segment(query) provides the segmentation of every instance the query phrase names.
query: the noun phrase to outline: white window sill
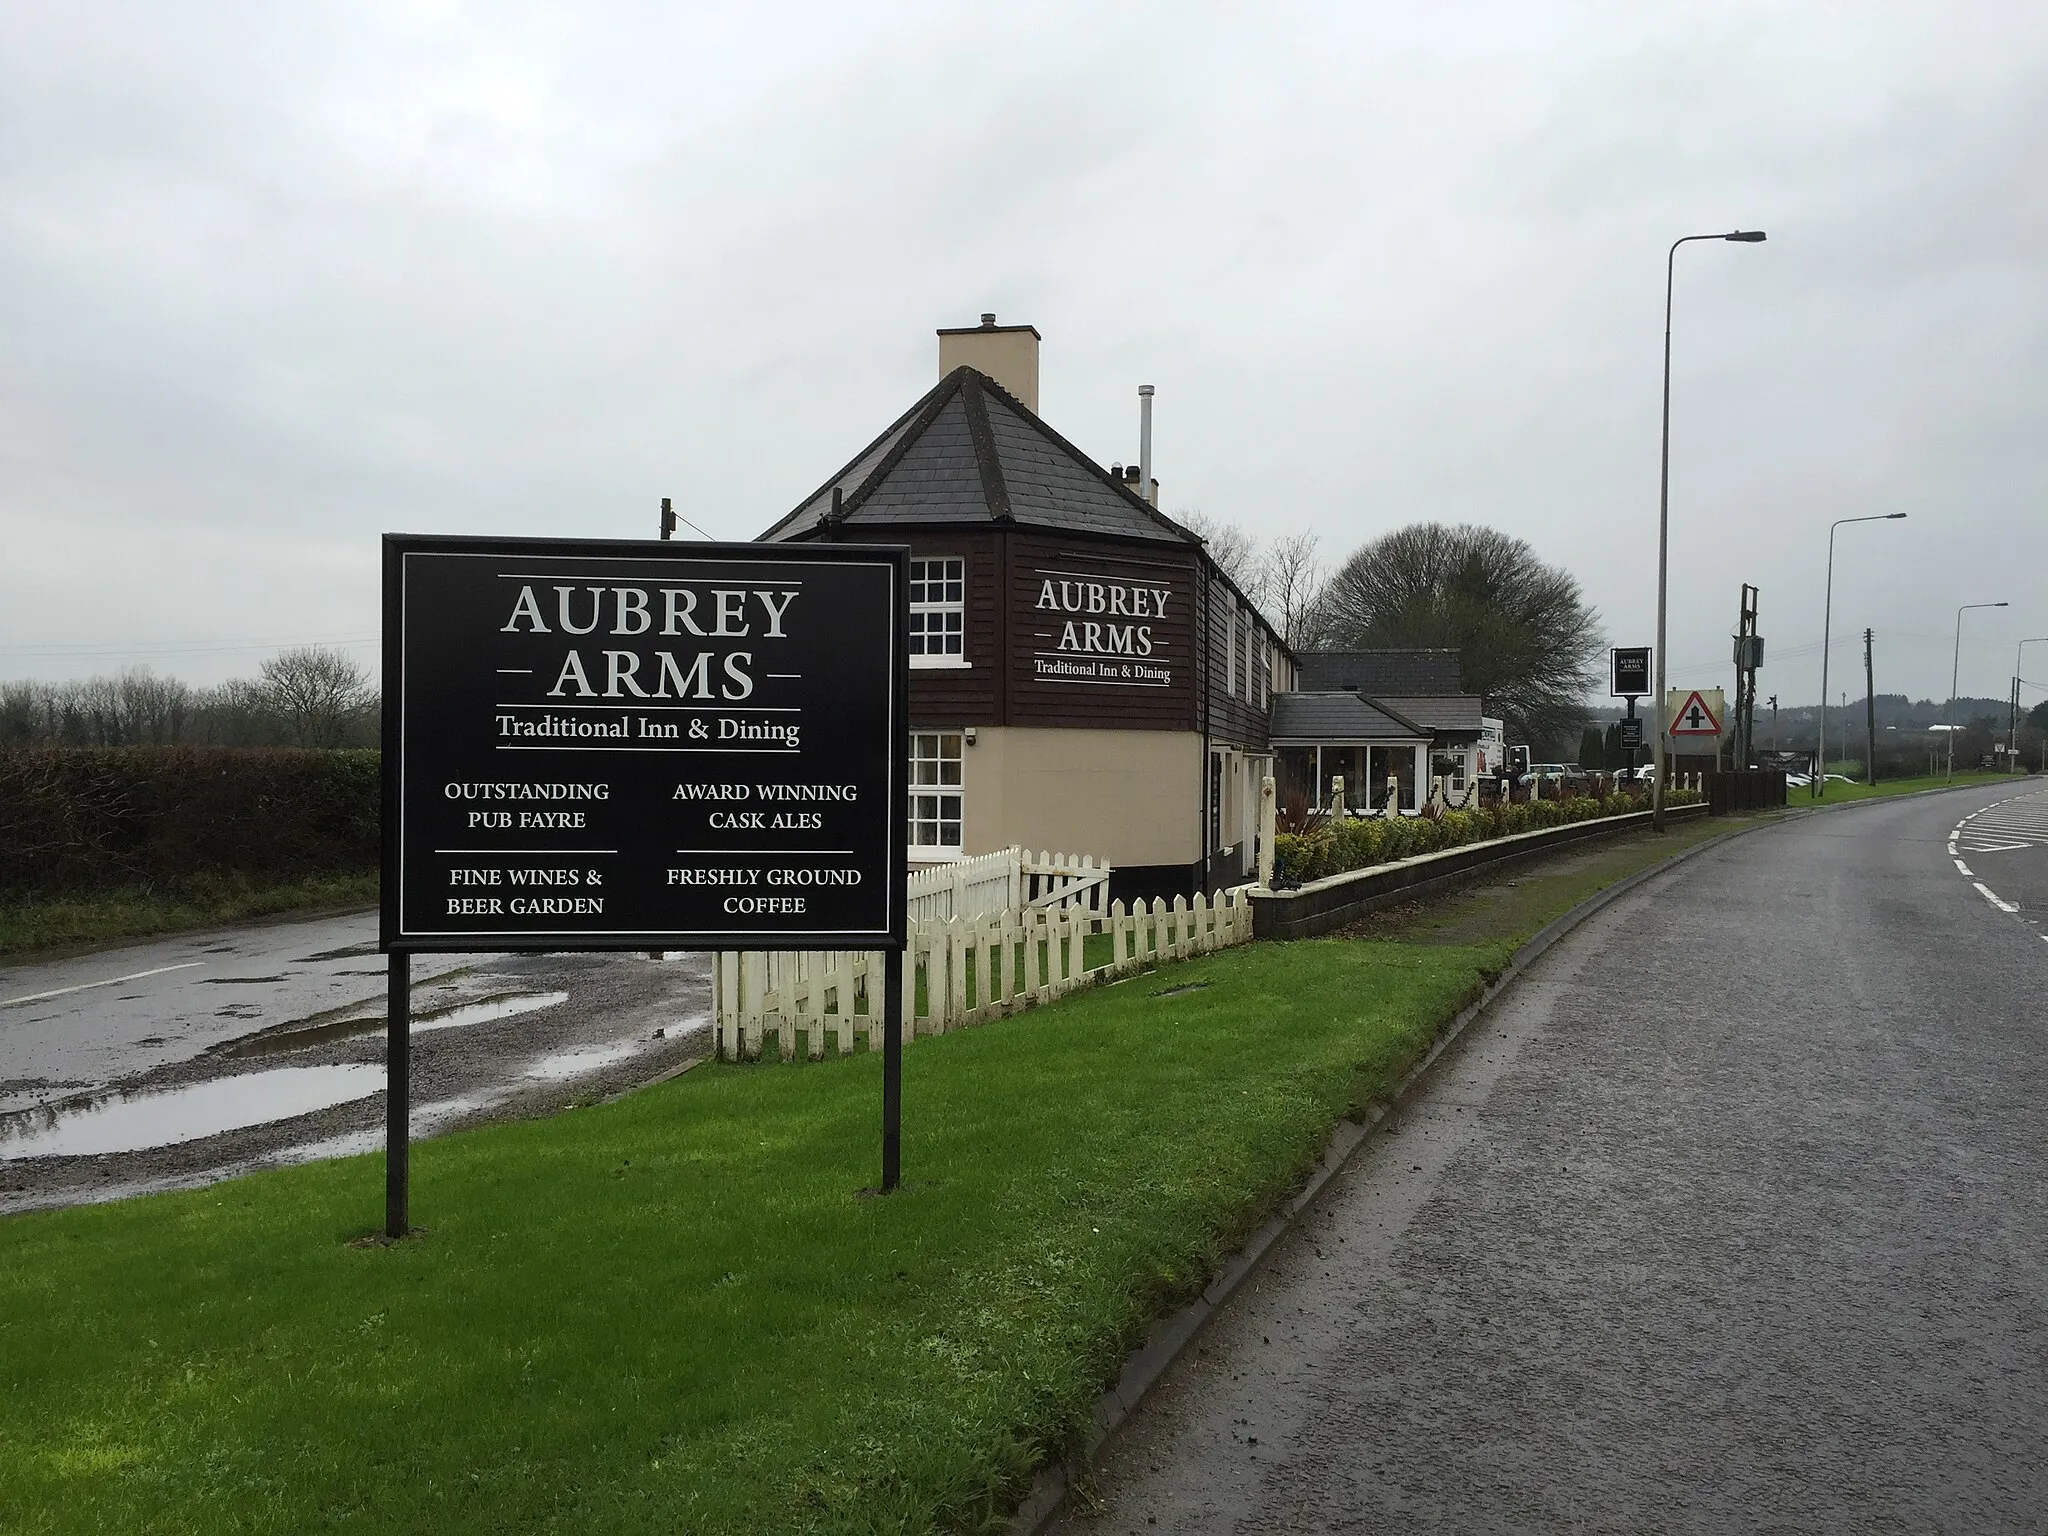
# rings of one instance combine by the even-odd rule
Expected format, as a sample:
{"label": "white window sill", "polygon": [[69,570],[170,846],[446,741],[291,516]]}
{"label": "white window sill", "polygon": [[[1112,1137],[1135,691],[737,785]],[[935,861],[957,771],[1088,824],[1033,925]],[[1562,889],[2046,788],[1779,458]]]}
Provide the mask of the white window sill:
{"label": "white window sill", "polygon": [[908,849],[907,862],[915,864],[933,865],[964,862],[965,856],[959,847],[949,848],[933,846],[913,846]]}
{"label": "white window sill", "polygon": [[940,669],[959,670],[971,669],[972,664],[966,658],[938,655],[922,655],[914,654],[909,657],[909,664],[912,670],[936,670]]}

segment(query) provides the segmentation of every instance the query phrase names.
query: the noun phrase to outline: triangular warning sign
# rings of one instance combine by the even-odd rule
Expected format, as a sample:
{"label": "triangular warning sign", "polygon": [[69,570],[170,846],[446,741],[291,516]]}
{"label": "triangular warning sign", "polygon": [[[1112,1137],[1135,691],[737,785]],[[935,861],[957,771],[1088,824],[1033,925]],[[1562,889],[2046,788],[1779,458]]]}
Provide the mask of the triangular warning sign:
{"label": "triangular warning sign", "polygon": [[1669,734],[1676,736],[1717,736],[1721,734],[1721,725],[1704,700],[1700,691],[1694,689],[1673,716]]}

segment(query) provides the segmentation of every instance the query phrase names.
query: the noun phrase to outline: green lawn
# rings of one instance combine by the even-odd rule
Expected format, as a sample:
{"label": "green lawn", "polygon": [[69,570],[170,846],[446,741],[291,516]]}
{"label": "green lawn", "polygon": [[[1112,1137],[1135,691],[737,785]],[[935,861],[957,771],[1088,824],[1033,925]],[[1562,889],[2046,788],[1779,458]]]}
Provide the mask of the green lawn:
{"label": "green lawn", "polygon": [[1985,772],[1958,772],[1952,780],[1941,774],[1888,780],[1882,778],[1876,787],[1861,783],[1847,784],[1832,782],[1826,783],[1824,795],[1816,799],[1810,789],[1792,788],[1788,790],[1788,806],[1794,808],[1909,793],[1954,786],[1985,784],[2012,783],[2017,790],[2025,790],[2030,776]]}
{"label": "green lawn", "polygon": [[879,1060],[871,1054],[817,1065],[709,1066],[612,1105],[425,1142],[414,1149],[414,1217],[427,1235],[392,1248],[350,1242],[381,1225],[380,1157],[280,1170],[197,1191],[0,1221],[0,1529],[38,1531],[903,1531],[996,1529],[1045,1453],[1084,1432],[1096,1396],[1153,1317],[1192,1293],[1314,1163],[1339,1116],[1385,1095],[1525,935],[1585,892],[1583,868],[1518,880],[1516,904],[1469,943],[1372,938],[1255,945],[1143,974],[1015,1019],[913,1044],[905,1055],[905,1188],[886,1199],[858,1197],[878,1163]]}
{"label": "green lawn", "polygon": [[284,885],[249,887],[230,882],[179,892],[124,890],[33,902],[0,898],[0,955],[21,957],[35,952],[222,925],[268,916],[332,909],[343,910],[376,904],[379,880],[376,872],[335,876]]}

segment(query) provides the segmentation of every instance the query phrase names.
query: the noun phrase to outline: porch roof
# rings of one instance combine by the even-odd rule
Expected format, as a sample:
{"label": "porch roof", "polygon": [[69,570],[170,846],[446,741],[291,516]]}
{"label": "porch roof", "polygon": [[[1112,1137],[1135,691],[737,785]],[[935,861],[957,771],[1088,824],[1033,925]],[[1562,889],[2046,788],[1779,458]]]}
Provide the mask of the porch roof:
{"label": "porch roof", "polygon": [[1272,695],[1269,740],[1275,745],[1353,744],[1428,745],[1432,739],[1432,731],[1382,702],[1354,693],[1311,693],[1289,692]]}

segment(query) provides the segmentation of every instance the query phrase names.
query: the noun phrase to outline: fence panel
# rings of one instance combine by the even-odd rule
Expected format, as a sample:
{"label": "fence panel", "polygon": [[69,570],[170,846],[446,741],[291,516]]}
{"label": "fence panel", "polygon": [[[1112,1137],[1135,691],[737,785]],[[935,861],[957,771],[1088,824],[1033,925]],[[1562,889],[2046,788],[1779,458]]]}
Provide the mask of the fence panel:
{"label": "fence panel", "polygon": [[[983,914],[928,918],[912,923],[905,958],[905,1041],[986,1022],[1068,995],[1083,987],[1251,940],[1252,910],[1243,887],[1199,896],[1091,905],[1086,875],[1051,893],[1056,900]],[[713,973],[716,1048],[720,1059],[759,1061],[772,1032],[779,1060],[795,1060],[797,1035],[805,1036],[805,1058],[822,1061],[828,1037],[838,1055],[852,1054],[862,1036],[871,1051],[879,1046],[882,952],[723,952],[716,956]],[[1108,952],[1103,964],[1088,966],[1087,943],[1094,935],[1106,935]]]}

